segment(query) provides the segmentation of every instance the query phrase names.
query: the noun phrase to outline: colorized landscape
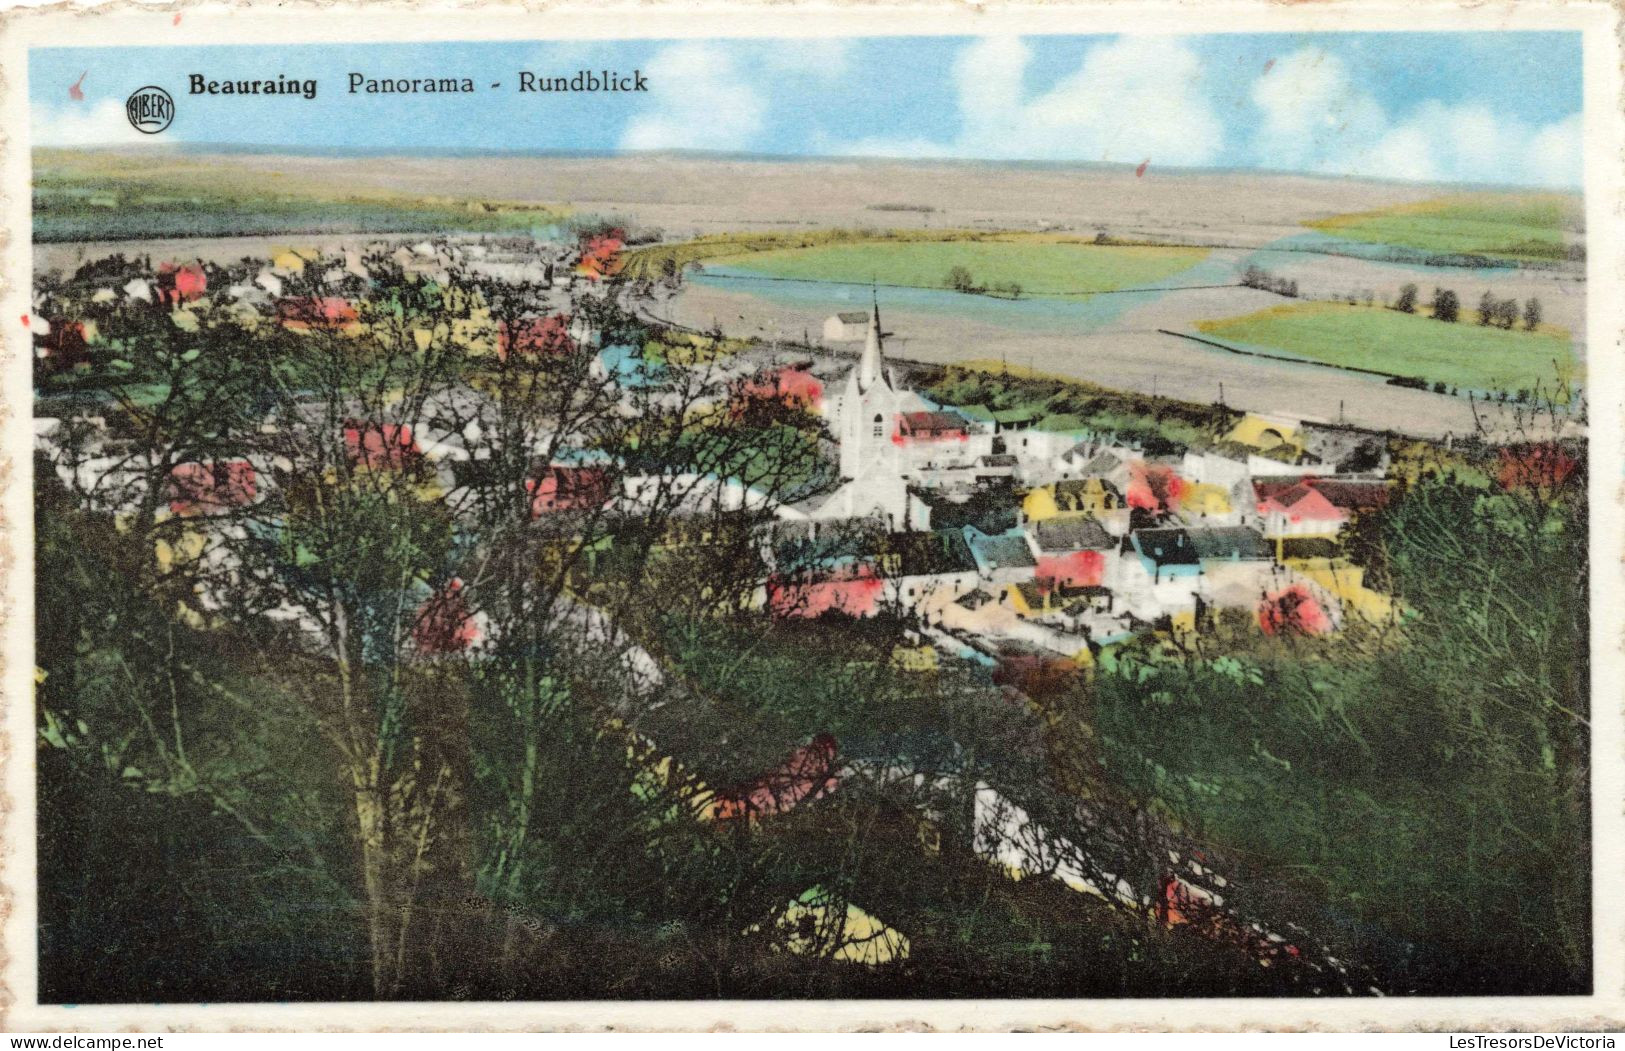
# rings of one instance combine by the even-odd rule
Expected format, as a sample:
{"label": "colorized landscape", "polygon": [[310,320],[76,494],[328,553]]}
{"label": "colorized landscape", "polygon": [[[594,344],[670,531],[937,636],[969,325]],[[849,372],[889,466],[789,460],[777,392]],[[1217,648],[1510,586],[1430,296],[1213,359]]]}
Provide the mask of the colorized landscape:
{"label": "colorized landscape", "polygon": [[[1592,988],[1585,265],[1579,194],[1518,181],[1541,167],[1405,181],[1302,162],[1302,171],[1009,158],[986,148],[938,160],[684,150],[635,123],[614,151],[345,150],[316,143],[50,146],[36,151],[33,303],[24,321],[33,348],[40,1001],[60,1004],[193,1002],[1576,995]],[[40,83],[83,64],[72,49],[30,74]]]}

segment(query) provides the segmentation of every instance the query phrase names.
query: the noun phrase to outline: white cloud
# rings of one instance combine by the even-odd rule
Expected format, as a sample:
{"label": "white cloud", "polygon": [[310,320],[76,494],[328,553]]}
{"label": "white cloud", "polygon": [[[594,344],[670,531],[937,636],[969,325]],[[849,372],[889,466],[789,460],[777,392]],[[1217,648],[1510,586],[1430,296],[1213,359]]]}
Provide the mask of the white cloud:
{"label": "white cloud", "polygon": [[113,99],[106,99],[93,103],[76,101],[60,104],[34,103],[31,108],[31,128],[33,145],[40,146],[82,147],[139,143],[150,144],[155,138],[136,131],[128,121],[123,104]]}
{"label": "white cloud", "polygon": [[621,141],[622,148],[636,150],[687,148],[692,149],[737,150],[747,148],[764,126],[766,101],[729,50],[704,43],[681,43],[660,50],[644,67],[650,90],[650,105],[628,123]]}
{"label": "white cloud", "polygon": [[1399,117],[1389,114],[1370,93],[1359,89],[1341,60],[1317,48],[1304,48],[1278,61],[1254,83],[1250,96],[1263,115],[1254,133],[1254,159],[1264,167],[1404,180],[1503,183],[1566,187],[1578,185],[1581,161],[1578,115],[1540,127],[1497,113],[1480,103],[1449,104],[1429,99]]}
{"label": "white cloud", "polygon": [[1191,49],[1172,39],[1127,37],[1094,46],[1083,53],[1077,67],[1043,92],[1028,92],[1026,85],[1032,54],[1028,45],[1018,38],[994,37],[979,40],[960,51],[953,66],[961,128],[956,138],[938,143],[915,139],[862,141],[839,146],[840,152],[902,156],[968,156],[1005,159],[1078,160],[1133,163],[1149,158],[1166,165],[1198,165],[1215,161],[1223,145],[1223,125],[1200,89],[1201,61]]}

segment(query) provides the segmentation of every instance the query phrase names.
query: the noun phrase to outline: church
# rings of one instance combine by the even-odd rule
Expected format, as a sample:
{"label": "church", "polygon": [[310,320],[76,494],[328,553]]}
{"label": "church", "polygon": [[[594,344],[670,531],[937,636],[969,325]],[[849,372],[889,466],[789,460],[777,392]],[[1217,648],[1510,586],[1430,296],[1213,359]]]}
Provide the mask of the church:
{"label": "church", "polygon": [[889,531],[929,529],[930,507],[910,490],[909,482],[915,468],[903,422],[907,417],[920,415],[930,407],[916,394],[900,387],[885,361],[881,323],[877,301],[869,316],[863,351],[839,395],[832,399],[828,411],[830,431],[839,444],[840,485],[835,491],[787,509],[792,515],[815,521],[864,518],[881,520]]}

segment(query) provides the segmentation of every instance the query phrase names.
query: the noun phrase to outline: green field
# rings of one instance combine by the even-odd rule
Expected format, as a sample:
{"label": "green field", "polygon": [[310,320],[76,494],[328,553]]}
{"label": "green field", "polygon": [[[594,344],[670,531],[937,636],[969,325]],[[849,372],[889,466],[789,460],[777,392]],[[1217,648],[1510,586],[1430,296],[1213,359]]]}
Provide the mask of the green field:
{"label": "green field", "polygon": [[878,279],[887,284],[948,289],[950,269],[957,266],[967,269],[977,286],[995,290],[1015,283],[1024,295],[1053,295],[1108,291],[1154,284],[1197,264],[1207,255],[1207,249],[1157,246],[1109,246],[1035,238],[1013,237],[1007,240],[875,241],[844,243],[716,257],[712,263],[764,276],[805,280],[866,283]]}
{"label": "green field", "polygon": [[1392,245],[1443,255],[1474,255],[1528,261],[1556,261],[1583,257],[1583,206],[1579,195],[1552,193],[1507,194],[1497,193],[1471,193],[1442,197],[1375,211],[1343,214],[1305,224],[1313,228],[1349,240]]}
{"label": "green field", "polygon": [[1461,322],[1447,323],[1383,308],[1316,302],[1278,307],[1236,318],[1200,322],[1199,330],[1218,339],[1328,364],[1369,369],[1466,390],[1491,391],[1549,390],[1559,381],[1566,385],[1580,378],[1569,333],[1558,326],[1542,326],[1533,332],[1476,325],[1467,310]]}

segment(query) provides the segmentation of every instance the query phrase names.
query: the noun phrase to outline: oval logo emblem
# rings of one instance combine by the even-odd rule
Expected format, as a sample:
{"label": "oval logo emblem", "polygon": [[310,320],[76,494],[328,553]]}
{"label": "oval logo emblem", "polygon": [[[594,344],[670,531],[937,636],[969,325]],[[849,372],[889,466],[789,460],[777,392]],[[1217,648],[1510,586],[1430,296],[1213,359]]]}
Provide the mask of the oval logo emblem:
{"label": "oval logo emblem", "polygon": [[157,86],[146,86],[138,89],[129,96],[126,105],[126,112],[130,123],[137,130],[145,134],[157,134],[167,128],[173,120],[175,108],[173,99],[167,91]]}

